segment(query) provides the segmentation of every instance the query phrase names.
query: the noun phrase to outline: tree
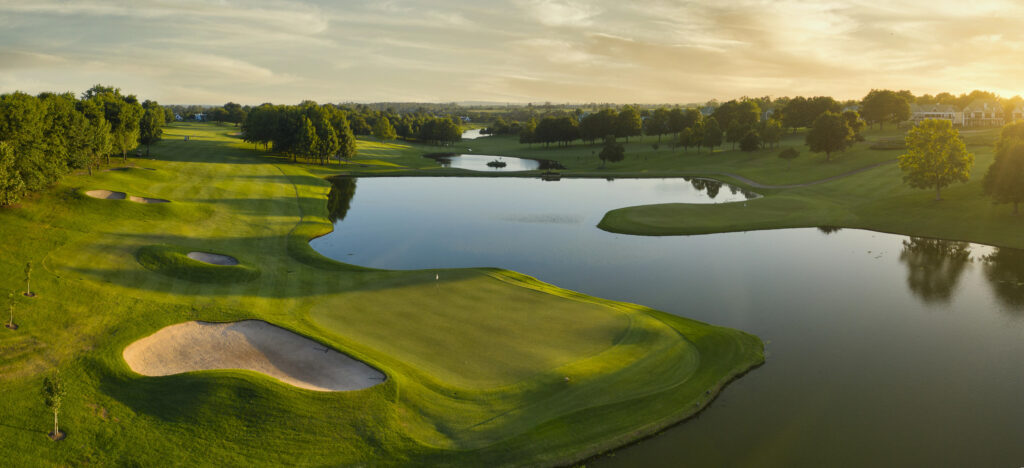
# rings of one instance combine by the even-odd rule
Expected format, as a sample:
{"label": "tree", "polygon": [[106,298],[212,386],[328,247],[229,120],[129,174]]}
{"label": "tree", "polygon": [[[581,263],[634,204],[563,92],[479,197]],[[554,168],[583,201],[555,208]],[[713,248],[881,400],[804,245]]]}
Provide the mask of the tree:
{"label": "tree", "polygon": [[703,146],[709,147],[712,153],[714,152],[714,148],[722,144],[723,133],[717,121],[714,117],[710,117],[705,121],[703,126],[702,141]]}
{"label": "tree", "polygon": [[314,146],[315,153],[322,166],[331,157],[338,154],[341,146],[334,128],[326,121],[320,121],[316,126],[316,133],[317,137]]}
{"label": "tree", "polygon": [[1024,122],[1015,122],[1004,127],[999,141],[997,142],[994,161],[985,174],[983,181],[983,189],[985,194],[993,198],[996,203],[1013,203],[1013,215],[1018,214],[1018,204],[1024,201],[1024,137]]}
{"label": "tree", "polygon": [[693,134],[694,132],[692,128],[684,128],[679,134],[679,145],[683,146],[684,152],[688,151],[689,146],[691,146],[693,139]]}
{"label": "tree", "polygon": [[52,440],[60,440],[64,438],[64,434],[59,431],[58,422],[58,414],[62,404],[63,399],[66,394],[66,390],[58,372],[51,377],[46,377],[43,381],[42,393],[45,405],[54,412],[54,430],[49,435]]}
{"label": "tree", "polygon": [[936,192],[936,201],[941,200],[941,188],[955,182],[966,182],[969,178],[971,167],[974,161],[974,155],[968,152],[964,143],[950,121],[946,120],[928,119],[914,126],[906,135],[907,153],[899,157],[899,167],[904,172],[903,181],[914,188],[934,188]]}
{"label": "tree", "polygon": [[842,113],[842,116],[853,133],[854,139],[856,141],[863,141],[863,137],[859,134],[864,128],[866,124],[859,116],[858,112],[851,110],[847,110]]}
{"label": "tree", "polygon": [[231,102],[227,102],[223,107],[225,112],[224,121],[234,123],[236,127],[241,123],[245,121],[247,114],[244,107],[239,104]]}
{"label": "tree", "polygon": [[630,136],[637,136],[641,135],[642,125],[641,117],[638,111],[631,106],[627,105],[618,113],[615,134],[616,137],[625,137],[627,142]]}
{"label": "tree", "polygon": [[299,120],[299,127],[294,148],[292,148],[293,160],[295,160],[299,157],[309,158],[316,153],[316,149],[318,144],[318,139],[316,130],[309,118],[305,116],[301,116]]}
{"label": "tree", "polygon": [[648,135],[658,135],[658,141],[660,144],[662,135],[669,132],[670,116],[668,109],[662,107],[655,110],[647,119],[643,121],[644,133]]}
{"label": "tree", "polygon": [[113,148],[111,138],[111,128],[110,123],[106,121],[103,107],[95,100],[78,101],[77,108],[89,122],[87,129],[89,159],[88,166],[89,174],[92,175],[92,169],[100,165],[103,158],[108,157]]}
{"label": "tree", "polygon": [[818,116],[806,137],[806,142],[812,152],[825,152],[827,162],[833,152],[843,151],[853,144],[855,136],[852,130],[842,116],[830,110]]}
{"label": "tree", "polygon": [[837,113],[841,111],[841,105],[831,97],[823,96],[818,96],[810,98],[798,97],[788,100],[781,110],[781,116],[782,122],[785,127],[795,129],[801,127],[811,127],[817,118],[822,114],[826,112],[835,112]]}
{"label": "tree", "polygon": [[799,156],[799,151],[792,147],[789,147],[779,152],[778,157],[787,161],[787,169],[791,163],[791,161]]}
{"label": "tree", "polygon": [[898,93],[890,90],[880,90],[872,89],[861,102],[860,115],[870,124],[878,123],[880,128],[884,128],[884,122],[899,122],[907,120],[910,115],[910,110],[908,101]]}
{"label": "tree", "polygon": [[616,133],[617,119],[617,113],[612,109],[603,109],[601,111],[587,115],[580,120],[579,130],[581,138],[592,143],[602,138],[607,135]]}
{"label": "tree", "polygon": [[613,135],[606,135],[603,148],[599,154],[599,157],[602,161],[602,167],[604,167],[606,162],[618,162],[624,160],[624,147],[616,141],[616,137]]}
{"label": "tree", "polygon": [[29,297],[34,297],[35,293],[31,292],[30,284],[30,280],[32,269],[32,263],[27,261],[24,273],[25,273],[26,289],[24,296]]}
{"label": "tree", "polygon": [[18,326],[13,322],[14,310],[14,297],[13,293],[9,293],[8,295],[10,316],[8,324],[6,324],[6,328],[13,330],[17,330]]}
{"label": "tree", "polygon": [[759,133],[762,141],[767,147],[772,147],[779,142],[783,133],[782,123],[776,119],[770,119],[763,122]]}
{"label": "tree", "polygon": [[748,130],[747,134],[740,140],[740,149],[745,152],[751,152],[757,150],[760,146],[761,142],[761,138],[755,130]]}
{"label": "tree", "polygon": [[526,143],[532,145],[535,140],[535,135],[536,131],[537,123],[536,119],[530,118],[523,126],[520,132],[519,137],[519,143]]}
{"label": "tree", "polygon": [[102,105],[106,121],[110,123],[111,129],[111,142],[114,150],[121,153],[124,161],[126,160],[127,151],[136,147],[139,141],[139,126],[144,110],[133,95],[123,96],[117,88],[104,87],[98,84],[85,93],[91,99],[95,99]]}
{"label": "tree", "polygon": [[25,190],[25,185],[15,166],[16,161],[12,146],[9,143],[0,141],[0,205],[9,205],[18,202],[24,194]]}
{"label": "tree", "polygon": [[[159,105],[151,101],[147,101],[142,105],[145,110],[139,124],[139,139],[141,143],[146,145],[146,156],[150,156],[150,146],[161,139],[162,135],[162,126],[164,123],[164,115]],[[147,108],[146,103],[153,103]]]}
{"label": "tree", "polygon": [[331,124],[336,133],[339,145],[337,153],[340,166],[342,159],[349,161],[357,155],[357,151],[356,138],[347,122],[346,116],[340,111],[336,110],[336,112],[330,115]]}
{"label": "tree", "polygon": [[379,140],[384,141],[390,141],[396,139],[397,137],[395,130],[390,121],[387,117],[379,117],[375,123],[373,131],[373,135]]}

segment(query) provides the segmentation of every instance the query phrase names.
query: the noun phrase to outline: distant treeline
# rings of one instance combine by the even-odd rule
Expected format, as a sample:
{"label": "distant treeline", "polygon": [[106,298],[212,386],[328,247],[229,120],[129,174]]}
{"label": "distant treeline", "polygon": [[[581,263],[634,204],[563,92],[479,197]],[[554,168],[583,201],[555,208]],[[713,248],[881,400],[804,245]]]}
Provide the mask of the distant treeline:
{"label": "distant treeline", "polygon": [[59,94],[47,92],[34,96],[20,92],[0,95],[0,206],[18,202],[28,192],[41,190],[59,181],[63,176],[76,169],[92,169],[109,160],[110,154],[118,154],[126,159],[128,151],[135,149],[140,143],[148,145],[160,139],[166,111],[155,101],[139,102],[135,95],[123,95],[118,88],[96,85],[78,97],[70,93]]}
{"label": "distant treeline", "polygon": [[416,113],[400,115],[392,112],[374,110],[367,107],[350,108],[331,104],[320,105],[310,100],[297,105],[281,105],[265,104],[246,110],[246,117],[242,124],[243,137],[246,141],[295,158],[304,158],[317,160],[323,164],[332,159],[349,159],[355,155],[355,135],[372,135],[384,141],[400,138],[436,144],[448,144],[461,140],[461,126],[451,117]]}

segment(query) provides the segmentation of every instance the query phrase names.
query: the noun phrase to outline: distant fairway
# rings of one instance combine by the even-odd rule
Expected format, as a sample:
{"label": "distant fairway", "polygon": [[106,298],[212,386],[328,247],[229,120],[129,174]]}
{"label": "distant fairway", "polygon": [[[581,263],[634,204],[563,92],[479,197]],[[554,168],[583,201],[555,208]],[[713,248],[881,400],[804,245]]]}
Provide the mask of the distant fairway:
{"label": "distant fairway", "polygon": [[[582,295],[509,271],[489,269],[389,272],[336,263],[313,252],[307,240],[331,229],[326,210],[327,182],[321,177],[339,172],[339,167],[295,164],[258,152],[231,135],[234,127],[179,123],[166,128],[164,141],[152,148],[153,159],[130,159],[128,164],[153,170],[116,170],[70,176],[64,183],[15,208],[0,210],[0,234],[18,246],[0,251],[0,275],[11,288],[18,287],[26,260],[34,262],[33,299],[18,299],[15,320],[22,328],[0,334],[0,391],[9,398],[0,408],[0,453],[14,466],[55,465],[206,465],[390,465],[407,464],[459,466],[544,465],[569,463],[650,434],[699,411],[726,382],[763,361],[762,341],[748,334],[675,317],[642,307]],[[225,369],[152,377],[133,373],[121,355],[127,346],[168,326],[195,320],[212,322],[257,319],[283,327],[362,361],[387,376],[381,384],[348,393],[304,390],[256,372]],[[38,395],[41,379],[57,367],[70,388],[60,419],[69,439],[57,445],[44,438],[48,415]],[[414,154],[424,147],[361,142],[364,156],[342,167],[390,172],[409,162],[435,164]],[[83,192],[98,189],[173,202],[147,204],[92,198]],[[238,260],[238,265],[213,265],[187,257],[192,252],[214,253]]]}

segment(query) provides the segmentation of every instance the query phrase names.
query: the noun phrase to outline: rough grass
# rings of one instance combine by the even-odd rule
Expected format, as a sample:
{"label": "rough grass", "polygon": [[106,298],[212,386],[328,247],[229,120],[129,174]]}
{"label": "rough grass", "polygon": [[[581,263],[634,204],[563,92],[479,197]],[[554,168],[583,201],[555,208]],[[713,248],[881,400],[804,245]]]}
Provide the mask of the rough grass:
{"label": "rough grass", "polygon": [[251,266],[241,262],[237,265],[226,266],[214,265],[194,260],[186,256],[192,249],[166,245],[152,245],[141,247],[136,253],[136,258],[141,265],[149,270],[177,278],[195,282],[204,283],[212,282],[221,283],[242,282],[251,281],[259,276],[259,271]]}
{"label": "rough grass", "polygon": [[[164,466],[396,465],[453,466],[547,465],[569,463],[648,434],[697,412],[724,383],[764,360],[762,342],[751,335],[663,314],[643,307],[585,296],[508,271],[487,269],[393,272],[353,267],[319,257],[305,242],[328,231],[326,195],[330,185],[321,178],[339,168],[293,164],[244,145],[227,125],[177,124],[165,129],[165,140],[152,148],[153,160],[130,159],[129,164],[157,169],[98,172],[94,176],[78,175],[18,206],[0,210],[0,235],[11,248],[0,250],[0,277],[10,290],[20,287],[25,261],[34,262],[33,288],[38,298],[16,297],[18,332],[0,332],[0,441],[4,463],[13,466]],[[162,377],[144,377],[131,372],[120,355],[125,346],[165,326],[190,320],[226,321],[263,319],[339,349],[387,373],[388,381],[363,391],[336,393],[308,392],[248,371],[208,371]],[[136,251],[153,245],[231,254],[261,273],[249,282],[190,282],[148,270],[135,259]],[[70,391],[60,414],[67,440],[54,444],[44,436],[52,420],[39,395],[42,378],[58,368]],[[97,187],[175,201],[160,205],[116,203],[84,197],[82,189]],[[419,150],[397,146],[380,148],[372,159],[402,165]]]}

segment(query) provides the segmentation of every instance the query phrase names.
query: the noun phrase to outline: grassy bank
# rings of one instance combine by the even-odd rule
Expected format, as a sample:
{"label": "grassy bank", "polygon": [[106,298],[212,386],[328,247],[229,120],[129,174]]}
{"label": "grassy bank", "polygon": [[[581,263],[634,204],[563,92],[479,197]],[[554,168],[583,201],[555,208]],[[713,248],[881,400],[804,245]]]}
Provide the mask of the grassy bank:
{"label": "grassy bank", "polygon": [[982,194],[981,179],[993,160],[993,145],[997,130],[965,132],[969,150],[976,155],[969,182],[948,187],[942,191],[942,201],[934,201],[934,191],[911,189],[902,183],[902,174],[896,164],[885,165],[823,184],[776,190],[759,190],[769,196],[737,204],[706,205],[666,204],[623,208],[610,211],[599,224],[601,228],[613,232],[640,235],[684,235],[747,230],[821,226],[825,225],[866,229],[917,236],[969,241],[1008,247],[1024,248],[1024,237],[1020,236],[1024,218],[1011,215],[1012,207],[1008,205],[994,205],[990,199]]}
{"label": "grassy bank", "polygon": [[[411,170],[426,176],[437,170],[417,146],[361,142],[362,157],[340,168],[293,164],[254,150],[231,135],[235,128],[182,123],[165,129],[165,141],[152,148],[153,160],[131,159],[134,169],[78,175],[18,206],[0,210],[0,234],[12,248],[0,250],[0,277],[11,291],[19,287],[26,260],[36,265],[32,284],[36,299],[17,297],[15,319],[21,329],[0,333],[0,390],[8,399],[0,408],[0,452],[11,466],[94,465],[392,465],[401,464],[483,466],[566,464],[646,435],[701,410],[726,382],[764,360],[761,341],[754,336],[657,312],[644,307],[585,296],[513,272],[490,269],[391,272],[344,265],[316,255],[305,242],[330,229],[325,204],[329,185],[321,176],[344,172],[378,174]],[[166,326],[188,320],[225,321],[256,318],[293,330],[365,361],[389,376],[384,383],[357,392],[325,393],[302,390],[248,371],[209,371],[162,377],[145,377],[131,372],[120,355],[125,346]],[[41,380],[58,368],[69,390],[60,418],[69,438],[55,444],[46,437],[50,416],[39,395]],[[89,198],[82,192],[99,188],[172,201],[149,205]],[[226,253],[241,262],[235,270],[193,263],[182,255],[190,251]],[[199,272],[181,280],[182,269]]]}

